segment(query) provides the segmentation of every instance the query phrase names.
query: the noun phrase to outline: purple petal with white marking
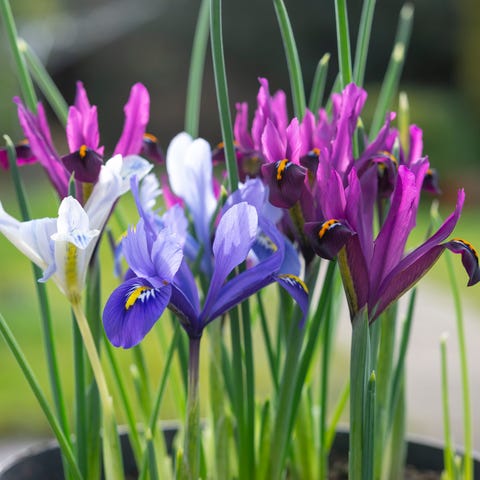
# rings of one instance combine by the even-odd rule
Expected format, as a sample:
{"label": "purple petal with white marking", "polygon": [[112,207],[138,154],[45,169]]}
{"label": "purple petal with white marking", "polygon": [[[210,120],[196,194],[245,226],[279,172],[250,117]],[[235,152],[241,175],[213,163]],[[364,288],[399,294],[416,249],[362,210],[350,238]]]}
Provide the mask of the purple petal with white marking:
{"label": "purple petal with white marking", "polygon": [[160,288],[154,288],[148,280],[141,278],[132,278],[121,285],[113,291],[106,303],[103,314],[103,323],[106,335],[110,342],[117,347],[130,348],[138,344],[148,333],[163,313],[170,300],[171,292],[171,285],[167,285]]}

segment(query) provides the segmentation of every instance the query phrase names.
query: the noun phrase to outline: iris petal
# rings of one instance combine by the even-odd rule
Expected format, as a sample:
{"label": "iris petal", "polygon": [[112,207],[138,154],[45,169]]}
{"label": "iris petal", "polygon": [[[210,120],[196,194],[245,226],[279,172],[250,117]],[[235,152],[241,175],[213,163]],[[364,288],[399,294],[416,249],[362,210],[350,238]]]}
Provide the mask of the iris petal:
{"label": "iris petal", "polygon": [[445,244],[446,247],[454,253],[461,254],[462,258],[462,263],[466,271],[469,276],[468,286],[472,286],[480,281],[480,274],[478,254],[472,245],[468,242],[462,239],[456,238]]}
{"label": "iris petal", "polygon": [[171,285],[166,285],[161,288],[154,288],[148,280],[136,277],[125,282],[112,292],[105,306],[103,314],[103,323],[107,337],[112,344],[117,347],[130,348],[139,343],[147,334],[164,311],[170,301],[171,291]]}

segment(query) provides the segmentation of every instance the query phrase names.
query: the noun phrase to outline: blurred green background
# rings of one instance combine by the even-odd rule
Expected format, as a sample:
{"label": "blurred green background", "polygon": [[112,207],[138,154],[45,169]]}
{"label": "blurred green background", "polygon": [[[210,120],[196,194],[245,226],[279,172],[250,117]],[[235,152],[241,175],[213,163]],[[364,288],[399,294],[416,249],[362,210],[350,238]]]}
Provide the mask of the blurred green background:
{"label": "blurred green background", "polygon": [[[20,34],[33,46],[48,68],[69,103],[73,101],[76,80],[83,80],[92,103],[98,105],[102,144],[111,152],[122,128],[124,107],[131,84],[140,81],[147,86],[151,95],[151,117],[149,131],[158,136],[165,149],[171,137],[182,130],[189,60],[199,2],[188,0],[89,1],[55,0],[17,0],[12,2]],[[460,185],[467,190],[466,209],[457,233],[479,247],[480,165],[480,53],[480,3],[474,0],[448,1],[423,0],[415,2],[415,22],[401,86],[409,97],[412,122],[421,126],[424,132],[424,151],[440,173],[442,214],[448,214]],[[258,88],[257,76],[269,78],[272,91],[280,88],[289,92],[288,77],[281,40],[271,2],[250,0],[235,3],[227,0],[223,4],[225,53],[232,109],[235,102],[246,100],[253,106]],[[29,264],[4,238],[0,236],[0,310],[16,333],[45,386],[47,376],[42,368],[43,348],[33,285]],[[332,53],[327,92],[337,70],[333,0],[288,0],[287,5],[296,37],[308,92],[317,62],[326,51]],[[0,343],[0,436],[12,431],[45,432],[46,423],[4,343]],[[365,115],[367,125],[391,51],[401,1],[392,0],[377,4],[365,81],[369,94]],[[19,94],[3,29],[0,24],[0,131],[18,141],[21,137],[12,97]],[[57,344],[62,362],[62,374],[67,390],[71,393],[71,327],[70,314],[54,285],[49,285],[56,327]],[[55,216],[57,201],[41,170],[35,166],[21,170],[28,189],[34,217]],[[214,144],[220,139],[211,63],[208,59],[203,90],[200,134]],[[0,171],[0,198],[6,210],[15,216],[18,212],[8,172]],[[103,289],[105,295],[116,284],[111,275],[111,256],[105,241],[101,250],[104,262]],[[157,340],[148,338],[152,378],[158,378],[162,363]],[[352,42],[356,36],[362,2],[348,2]],[[176,416],[174,395],[169,393],[164,409],[163,418]],[[446,280],[442,262],[428,278],[439,285]],[[59,153],[66,151],[64,134],[58,126],[53,131]],[[475,305],[480,306],[473,290],[463,295]],[[131,203],[127,198],[121,202],[132,212],[131,223],[136,220]],[[119,357],[127,370],[130,357],[121,351]],[[424,229],[416,233],[414,241],[421,241]],[[461,285],[466,282],[457,261]],[[427,222],[427,201],[421,218]]]}

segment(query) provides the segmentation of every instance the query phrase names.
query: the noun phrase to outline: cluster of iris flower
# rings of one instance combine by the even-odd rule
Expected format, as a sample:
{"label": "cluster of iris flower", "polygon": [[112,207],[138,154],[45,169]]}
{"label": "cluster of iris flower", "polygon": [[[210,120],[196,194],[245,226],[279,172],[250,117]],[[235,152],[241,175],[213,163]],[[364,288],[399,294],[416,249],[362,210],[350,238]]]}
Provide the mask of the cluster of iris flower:
{"label": "cluster of iris flower", "polygon": [[[20,122],[27,140],[17,147],[18,164],[40,162],[62,200],[58,218],[19,222],[0,209],[0,231],[44,271],[43,281],[53,276],[67,298],[78,298],[83,288],[86,270],[99,237],[119,196],[131,188],[141,218],[136,226],[129,229],[115,253],[129,264],[123,282],[109,297],[102,316],[106,333],[113,345],[130,348],[142,340],[167,307],[174,311],[190,338],[199,338],[207,324],[267,285],[276,281],[296,300],[306,318],[308,307],[308,289],[300,277],[318,256],[328,259],[338,258],[351,316],[367,306],[370,322],[376,319],[388,306],[412,287],[432,266],[446,248],[461,255],[471,286],[480,280],[477,252],[469,242],[458,238],[447,240],[459,219],[464,200],[464,190],[459,190],[456,208],[435,233],[412,252],[405,253],[406,242],[415,222],[422,190],[438,193],[437,179],[422,151],[422,132],[417,126],[410,126],[409,146],[401,145],[398,130],[391,125],[396,115],[390,113],[374,140],[356,134],[367,92],[353,84],[332,96],[331,115],[324,109],[289,120],[284,92],[270,93],[267,79],[261,79],[256,108],[250,128],[246,103],[238,103],[234,129],[236,154],[241,182],[238,189],[223,196],[213,173],[213,165],[224,157],[221,146],[212,151],[207,141],[181,133],[173,139],[166,153],[167,182],[162,190],[145,157],[161,162],[164,158],[155,138],[145,132],[149,117],[149,94],[142,84],[133,85],[125,111],[125,126],[111,159],[104,163],[104,147],[100,146],[96,106],[91,106],[82,84],[78,82],[75,103],[69,110],[66,132],[70,152],[62,157],[55,151],[42,105],[33,114],[16,98]],[[195,278],[198,273],[208,280],[208,288],[201,299]],[[162,192],[168,208],[163,212],[155,209],[156,197]],[[74,184],[75,198],[68,194]],[[375,228],[376,212],[381,220]],[[5,166],[4,150],[0,159]]]}

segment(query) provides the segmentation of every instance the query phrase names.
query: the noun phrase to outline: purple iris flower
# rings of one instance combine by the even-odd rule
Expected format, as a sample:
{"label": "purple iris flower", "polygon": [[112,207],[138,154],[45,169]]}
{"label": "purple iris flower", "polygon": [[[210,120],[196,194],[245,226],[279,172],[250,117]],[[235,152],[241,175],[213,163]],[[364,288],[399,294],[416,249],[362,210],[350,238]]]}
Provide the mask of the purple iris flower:
{"label": "purple iris flower", "polygon": [[269,199],[272,205],[282,208],[292,208],[301,197],[302,191],[305,187],[305,182],[307,170],[299,164],[301,145],[300,131],[298,121],[295,117],[285,130],[279,130],[272,121],[268,120],[265,127],[262,137],[263,150],[268,163],[263,165],[261,171],[265,182],[268,186],[270,190],[270,195]]}
{"label": "purple iris flower", "polygon": [[374,320],[391,304],[417,283],[446,249],[462,255],[462,262],[469,277],[468,286],[480,282],[480,273],[477,254],[470,242],[460,239],[446,240],[452,232],[460,216],[464,200],[464,190],[459,191],[455,211],[448,217],[435,234],[410,253],[405,253],[406,242],[411,231],[414,227],[423,180],[428,168],[428,162],[424,162],[416,173],[402,164],[399,168],[390,208],[377,236],[373,237],[373,213],[376,194],[376,178],[371,174],[368,183],[365,178],[359,179],[354,168],[349,174],[347,187],[343,188],[339,177],[332,172],[330,191],[326,192],[331,201],[325,208],[327,216],[325,221],[306,223],[305,229],[317,254],[327,259],[338,258],[352,318],[367,305],[370,321]]}
{"label": "purple iris flower", "polygon": [[[234,124],[234,133],[237,159],[240,181],[244,182],[248,178],[253,178],[260,175],[260,169],[266,160],[263,150],[262,137],[267,122],[272,122],[279,131],[283,131],[287,128],[288,122],[288,117],[285,93],[281,89],[272,95],[270,93],[268,79],[259,77],[260,87],[257,96],[257,107],[255,111],[251,126],[251,130],[249,129],[248,106],[246,102],[236,103],[236,109],[237,111]],[[223,152],[223,147],[221,144],[216,150],[214,154],[214,160],[222,158]]]}
{"label": "purple iris flower", "polygon": [[[90,105],[88,98],[82,83],[78,81],[76,97],[74,105],[69,108],[66,130],[67,140],[70,153],[62,157],[57,152],[52,141],[50,131],[43,106],[39,103],[36,114],[30,112],[18,98],[14,99],[18,106],[18,114],[21,126],[29,143],[33,157],[43,166],[60,197],[64,199],[68,194],[68,186],[70,177],[73,172],[78,184],[87,183],[96,183],[103,163],[103,147],[99,146],[99,133],[96,107]],[[149,97],[148,92],[144,86],[138,83],[132,87],[129,99],[125,107],[125,124],[119,141],[113,154],[120,154],[124,156],[141,153],[143,146],[143,140],[149,117]],[[77,188],[77,198],[82,201],[87,201],[83,196],[83,188]]]}
{"label": "purple iris flower", "polygon": [[[257,204],[252,205],[242,200],[255,195],[248,189],[229,202],[217,225],[212,246],[207,247],[213,263],[209,287],[202,306],[193,273],[182,250],[182,233],[174,234],[170,223],[161,228],[148,216],[142,217],[135,230],[130,230],[123,242],[123,251],[130,269],[125,282],[112,293],[105,306],[103,317],[105,331],[112,344],[128,349],[141,341],[167,307],[176,313],[183,327],[191,338],[200,338],[206,325],[265,286],[275,281],[281,284],[299,304],[305,316],[308,306],[308,297],[305,285],[297,276],[298,272],[287,273],[286,260],[286,250],[283,237],[273,224],[258,214],[258,195],[255,196]],[[253,266],[228,279],[234,269],[246,260],[254,251],[256,259]]]}
{"label": "purple iris flower", "polygon": [[[31,164],[36,162],[36,159],[33,155],[29,144],[27,140],[23,140],[15,146],[15,152],[17,160],[17,163],[19,166]],[[8,171],[9,165],[8,152],[6,148],[0,148],[0,167]]]}

